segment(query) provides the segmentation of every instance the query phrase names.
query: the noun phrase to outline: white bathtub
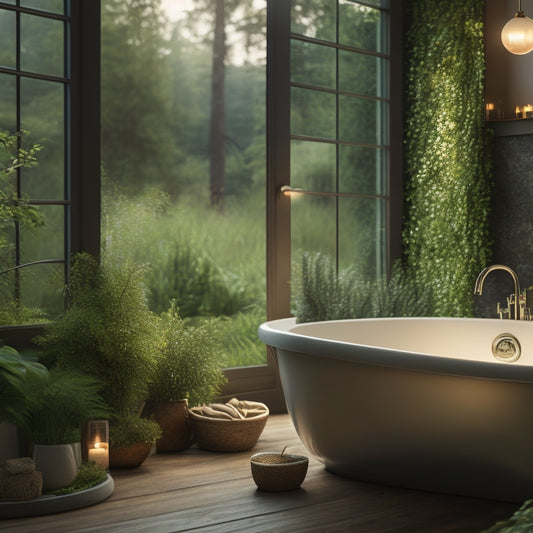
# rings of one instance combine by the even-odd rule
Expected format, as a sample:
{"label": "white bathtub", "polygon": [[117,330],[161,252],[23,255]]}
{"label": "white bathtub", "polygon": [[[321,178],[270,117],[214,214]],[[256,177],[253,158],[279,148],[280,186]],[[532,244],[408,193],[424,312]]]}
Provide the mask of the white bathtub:
{"label": "white bathtub", "polygon": [[[267,322],[259,327],[259,338],[276,349],[287,406],[301,441],[331,472],[367,481],[412,488],[510,501],[521,501],[533,497],[533,322],[508,320],[436,318],[395,318],[389,319],[367,319],[296,324],[294,318]],[[501,334],[512,334],[521,346],[521,355],[516,362],[501,362],[492,355],[493,340]]]}

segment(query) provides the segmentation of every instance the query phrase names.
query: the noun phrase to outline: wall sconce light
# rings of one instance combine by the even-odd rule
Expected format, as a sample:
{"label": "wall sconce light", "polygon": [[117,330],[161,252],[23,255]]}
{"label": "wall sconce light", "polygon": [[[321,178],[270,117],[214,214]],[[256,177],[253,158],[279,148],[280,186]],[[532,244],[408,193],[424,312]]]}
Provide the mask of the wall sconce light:
{"label": "wall sconce light", "polygon": [[518,0],[518,9],[513,18],[506,23],[502,30],[501,35],[502,42],[505,48],[512,54],[521,55],[527,54],[533,50],[533,20],[526,16],[521,8],[521,0]]}
{"label": "wall sconce light", "polygon": [[88,461],[94,461],[101,466],[107,470],[109,466],[109,424],[107,420],[90,420],[87,424],[86,439]]}

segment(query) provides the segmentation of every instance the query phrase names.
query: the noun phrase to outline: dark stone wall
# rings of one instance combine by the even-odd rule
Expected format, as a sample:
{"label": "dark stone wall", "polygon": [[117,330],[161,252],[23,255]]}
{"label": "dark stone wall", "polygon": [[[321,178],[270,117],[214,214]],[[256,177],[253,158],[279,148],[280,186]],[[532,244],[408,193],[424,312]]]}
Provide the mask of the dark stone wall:
{"label": "dark stone wall", "polygon": [[[493,160],[494,188],[491,219],[491,235],[493,243],[493,262],[510,266],[518,275],[522,289],[533,285],[533,131],[531,134],[513,135],[496,133],[494,140]],[[513,284],[511,276],[504,272],[492,272],[487,279],[482,296],[475,296],[476,316],[487,317],[496,317],[496,306],[498,301],[505,303],[506,296],[513,292]]]}

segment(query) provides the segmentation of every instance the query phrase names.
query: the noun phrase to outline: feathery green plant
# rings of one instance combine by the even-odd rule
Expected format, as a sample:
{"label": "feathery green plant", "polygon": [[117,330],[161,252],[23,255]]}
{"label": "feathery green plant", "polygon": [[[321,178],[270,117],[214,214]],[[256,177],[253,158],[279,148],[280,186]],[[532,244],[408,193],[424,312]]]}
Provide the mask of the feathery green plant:
{"label": "feathery green plant", "polygon": [[431,288],[424,285],[405,270],[399,264],[395,266],[389,279],[379,279],[375,281],[364,280],[354,269],[346,269],[337,273],[334,260],[329,255],[318,253],[313,254],[303,253],[301,259],[301,270],[295,284],[295,313],[298,322],[304,322],[360,318],[414,316],[431,316],[433,312],[433,301]]}
{"label": "feathery green plant", "polygon": [[169,311],[161,315],[159,327],[162,349],[154,355],[155,361],[155,368],[149,384],[149,399],[156,401],[178,400],[187,399],[191,407],[212,401],[226,380],[222,370],[224,366],[224,360],[221,339],[222,330],[220,319],[201,319],[195,322],[193,326],[187,324],[179,315],[179,310],[174,302]]}
{"label": "feathery green plant", "polygon": [[149,310],[144,282],[146,267],[129,261],[123,264],[104,258],[100,264],[90,254],[79,254],[73,264],[70,283],[68,288],[71,304],[63,316],[48,327],[44,334],[35,341],[43,348],[45,362],[50,366],[55,362],[61,368],[76,369],[93,376],[104,384],[102,396],[115,416],[138,412],[142,403],[146,397],[147,385],[152,369],[153,355],[159,348],[160,343],[157,334],[157,316]]}

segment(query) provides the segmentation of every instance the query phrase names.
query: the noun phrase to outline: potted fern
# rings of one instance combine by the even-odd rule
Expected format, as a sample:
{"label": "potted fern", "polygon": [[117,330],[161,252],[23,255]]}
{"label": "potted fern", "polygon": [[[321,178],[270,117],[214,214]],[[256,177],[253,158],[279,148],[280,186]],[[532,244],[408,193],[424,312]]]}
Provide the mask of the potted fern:
{"label": "potted fern", "polygon": [[[140,437],[125,428],[140,417],[140,412],[147,394],[147,381],[153,370],[153,356],[160,348],[157,329],[157,316],[149,310],[144,282],[146,267],[132,262],[118,264],[109,258],[103,258],[101,263],[87,253],[76,255],[73,265],[68,289],[71,304],[63,316],[47,328],[46,332],[35,341],[43,348],[45,362],[65,368],[77,369],[96,378],[103,383],[102,397],[110,410],[110,467],[114,467],[115,458],[123,449],[140,442],[153,445],[160,434],[160,427],[153,421],[138,421],[136,425],[144,425]],[[141,461],[137,457],[131,466],[137,466],[148,456],[149,448]]]}
{"label": "potted fern", "polygon": [[206,319],[193,325],[186,323],[179,315],[179,309],[173,302],[168,312],[162,314],[159,321],[160,337],[162,341],[161,349],[155,354],[154,370],[149,385],[149,394],[144,411],[145,416],[153,416],[162,428],[163,434],[156,444],[157,452],[180,451],[190,446],[192,438],[187,418],[188,407],[210,402],[220,392],[220,388],[226,381],[223,371],[224,356],[221,347],[221,322],[216,319]]}

